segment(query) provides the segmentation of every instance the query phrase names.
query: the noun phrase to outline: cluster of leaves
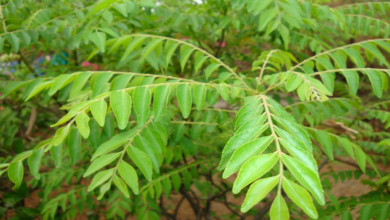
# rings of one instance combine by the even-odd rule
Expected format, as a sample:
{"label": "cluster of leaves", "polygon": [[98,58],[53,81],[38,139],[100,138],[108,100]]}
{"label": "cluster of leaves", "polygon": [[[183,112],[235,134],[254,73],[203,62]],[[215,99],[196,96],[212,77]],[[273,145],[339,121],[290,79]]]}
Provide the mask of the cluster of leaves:
{"label": "cluster of leaves", "polygon": [[[1,5],[0,15],[3,30],[0,34],[0,50],[8,54],[4,62],[19,60],[16,71],[3,75],[0,116],[0,130],[5,134],[0,137],[0,181],[9,184],[5,174],[15,186],[0,197],[6,208],[0,210],[1,214],[12,208],[20,211],[20,217],[43,215],[43,219],[74,218],[79,213],[99,218],[101,211],[108,218],[124,218],[133,214],[139,219],[158,219],[163,215],[168,219],[175,219],[183,199],[187,199],[197,217],[208,219],[213,215],[211,204],[216,201],[222,202],[233,214],[226,219],[243,218],[247,215],[265,215],[253,207],[261,201],[269,201],[269,215],[271,219],[301,219],[304,212],[312,219],[340,216],[344,219],[353,219],[349,211],[359,207],[361,219],[386,219],[389,215],[388,209],[389,175],[375,166],[388,162],[390,139],[389,84],[390,64],[387,58],[390,52],[389,2],[357,3],[332,7],[325,1],[298,1],[246,0],[197,2],[193,1],[134,1],[130,0],[66,1],[47,0],[43,2],[12,0]],[[332,195],[330,174],[334,180],[367,177],[375,180],[363,180],[373,191],[359,197],[337,198]],[[18,209],[18,202],[29,195],[25,189],[38,190],[42,202],[34,210]],[[359,171],[325,173],[320,176],[320,170],[328,160],[332,163],[338,161],[355,166]],[[225,195],[230,192],[246,196],[239,212],[229,204]],[[44,75],[36,71],[35,57],[42,54],[51,55],[54,60],[43,64]],[[163,205],[177,193],[183,197],[174,209]],[[86,60],[97,63],[102,71],[92,71],[80,64]],[[66,63],[56,64],[55,55],[65,53]]]}

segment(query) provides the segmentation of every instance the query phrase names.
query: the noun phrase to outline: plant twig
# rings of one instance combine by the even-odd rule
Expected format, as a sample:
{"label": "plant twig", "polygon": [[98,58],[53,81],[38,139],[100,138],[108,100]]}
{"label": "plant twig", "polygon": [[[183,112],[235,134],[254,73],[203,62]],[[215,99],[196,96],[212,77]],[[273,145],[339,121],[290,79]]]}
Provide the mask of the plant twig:
{"label": "plant twig", "polygon": [[34,70],[28,62],[21,51],[18,52],[18,53],[22,62],[24,63],[29,70],[35,77],[39,77],[35,72]]}

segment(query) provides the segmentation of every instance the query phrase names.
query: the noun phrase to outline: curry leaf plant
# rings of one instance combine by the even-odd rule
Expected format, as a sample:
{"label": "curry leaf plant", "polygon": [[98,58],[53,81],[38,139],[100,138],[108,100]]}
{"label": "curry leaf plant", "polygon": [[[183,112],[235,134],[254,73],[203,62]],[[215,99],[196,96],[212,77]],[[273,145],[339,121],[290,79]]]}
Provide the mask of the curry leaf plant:
{"label": "curry leaf plant", "polygon": [[[45,193],[47,201],[39,212],[47,219],[55,218],[58,207],[70,218],[74,218],[76,211],[76,195],[82,199],[91,198],[108,202],[108,218],[125,217],[124,210],[114,207],[119,206],[142,219],[157,219],[160,212],[175,219],[164,210],[162,197],[169,199],[173,192],[180,193],[189,200],[194,211],[199,210],[198,219],[202,218],[201,207],[210,205],[210,201],[227,193],[245,195],[239,212],[233,214],[243,219],[243,213],[253,214],[254,206],[261,202],[270,201],[269,215],[272,220],[290,219],[302,211],[312,220],[334,215],[329,210],[348,219],[350,209],[361,205],[361,218],[388,216],[380,198],[370,203],[358,202],[342,210],[320,173],[322,159],[336,161],[345,156],[363,173],[369,171],[378,177],[386,173],[376,168],[377,154],[385,154],[389,141],[389,133],[375,131],[367,120],[379,120],[384,130],[390,127],[390,115],[388,107],[390,28],[386,20],[390,7],[386,2],[370,2],[330,7],[323,0],[318,2],[289,0],[279,1],[191,1],[180,3],[169,1],[154,1],[105,0],[94,3],[87,1],[71,1],[62,5],[56,1],[44,1],[54,4],[36,3],[46,7],[26,16],[26,10],[35,7],[33,1],[12,0],[2,6],[3,31],[0,35],[0,49],[7,53],[18,54],[25,70],[30,70],[33,76],[29,78],[17,76],[5,82],[1,98],[38,105],[41,100],[54,100],[63,113],[51,124],[53,133],[50,137],[32,141],[33,146],[9,158],[0,161],[0,175],[7,175],[15,190],[22,185],[26,176],[32,177],[31,184],[50,182],[47,173],[42,173],[42,165],[61,172],[69,169],[72,177],[89,179],[88,184],[82,184],[52,199],[47,198],[52,188]],[[46,47],[48,52],[66,51],[72,55],[65,67],[49,66],[46,75],[37,76],[24,56],[30,51],[36,51]],[[251,63],[247,69],[234,65],[248,45],[251,51],[245,59]],[[201,201],[193,202],[188,197],[193,188],[208,190]],[[78,62],[82,59],[101,64],[99,71],[81,67]],[[345,130],[339,131],[324,127],[330,121]],[[371,212],[371,205],[380,205],[380,214]],[[385,175],[375,187],[388,182],[390,178]],[[127,203],[140,208],[136,210],[124,208]],[[357,37],[363,34],[373,37],[363,40]],[[266,42],[261,50],[256,45],[261,41]],[[156,210],[153,204],[160,201],[160,208]],[[372,156],[368,151],[380,152]]]}

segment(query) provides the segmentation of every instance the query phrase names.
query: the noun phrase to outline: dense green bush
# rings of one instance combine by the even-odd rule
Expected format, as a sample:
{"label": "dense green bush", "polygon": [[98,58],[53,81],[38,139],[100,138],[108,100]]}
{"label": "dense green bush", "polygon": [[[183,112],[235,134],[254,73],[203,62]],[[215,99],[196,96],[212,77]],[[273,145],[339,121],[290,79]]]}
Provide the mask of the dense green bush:
{"label": "dense green bush", "polygon": [[[40,215],[45,219],[73,219],[78,213],[92,219],[106,218],[123,219],[132,215],[140,219],[177,219],[177,213],[184,199],[188,200],[197,220],[217,217],[211,206],[216,202],[222,202],[232,215],[217,218],[242,219],[252,214],[257,220],[264,216],[274,219],[333,219],[335,215],[342,218],[385,219],[389,217],[389,174],[375,166],[387,164],[390,144],[389,79],[390,28],[389,24],[390,2],[362,2],[346,4],[341,1],[253,0],[167,1],[139,0],[66,1],[54,0],[12,0],[1,2],[2,31],[0,37],[1,62],[8,66],[2,68],[1,82],[0,137],[0,216],[8,215],[13,210],[14,219],[31,219]],[[371,192],[357,197],[334,197],[331,190],[333,181],[359,178],[364,174],[362,183],[371,186]],[[340,172],[331,171],[320,175],[319,170],[328,163],[346,163],[359,169]],[[36,191],[40,200],[35,208],[26,208],[22,201]],[[226,195],[232,193],[246,198],[241,204],[231,204]],[[172,203],[172,197],[182,195],[179,203]],[[252,207],[260,202],[265,203],[262,209]]]}

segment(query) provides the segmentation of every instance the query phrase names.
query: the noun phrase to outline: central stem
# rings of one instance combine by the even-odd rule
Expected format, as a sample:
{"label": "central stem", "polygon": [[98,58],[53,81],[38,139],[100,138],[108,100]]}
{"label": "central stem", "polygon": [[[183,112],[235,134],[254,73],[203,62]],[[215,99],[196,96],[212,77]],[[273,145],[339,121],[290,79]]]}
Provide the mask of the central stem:
{"label": "central stem", "polygon": [[274,129],[274,125],[275,126],[272,121],[271,113],[268,107],[269,105],[267,102],[267,97],[265,96],[261,96],[262,101],[263,101],[265,112],[267,116],[271,131],[272,134],[270,135],[274,136],[277,150],[277,152],[279,155],[279,176],[280,178],[278,188],[278,193],[282,192],[281,191],[283,174],[283,170],[282,154],[283,154],[281,149],[279,139]]}

